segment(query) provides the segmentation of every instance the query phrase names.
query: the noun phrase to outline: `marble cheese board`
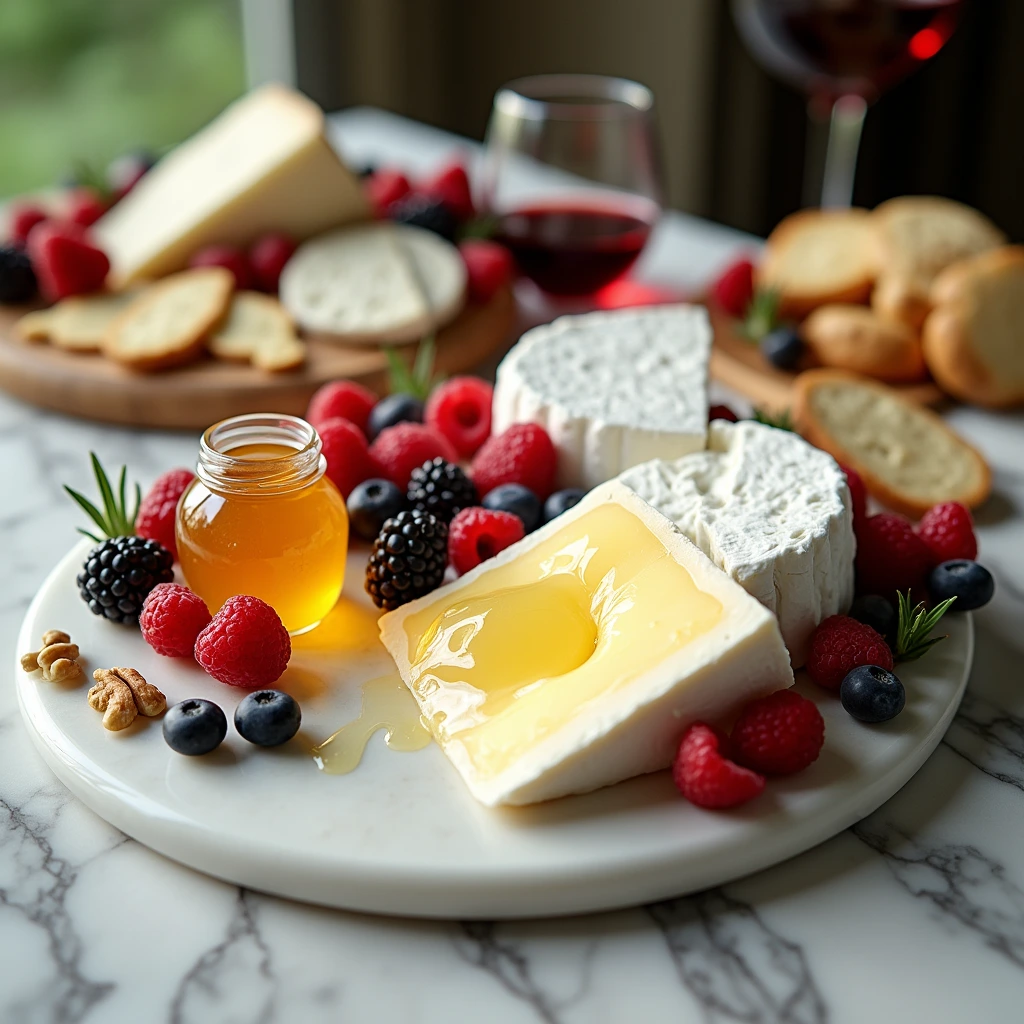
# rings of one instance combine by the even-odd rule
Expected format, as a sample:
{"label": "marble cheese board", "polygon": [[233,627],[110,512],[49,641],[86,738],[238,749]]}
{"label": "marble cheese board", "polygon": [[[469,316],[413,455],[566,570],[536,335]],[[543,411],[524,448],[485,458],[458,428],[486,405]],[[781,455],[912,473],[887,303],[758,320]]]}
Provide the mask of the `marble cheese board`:
{"label": "marble cheese board", "polygon": [[[521,918],[606,910],[701,890],[771,866],[822,842],[873,811],[906,783],[938,745],[960,702],[971,664],[974,632],[971,615],[945,617],[949,638],[922,660],[899,667],[909,695],[904,714],[884,726],[865,726],[848,717],[836,699],[798,674],[798,689],[818,703],[826,722],[826,745],[817,763],[797,777],[771,781],[764,795],[739,810],[717,813],[700,810],[680,799],[665,771],[593,793],[526,808],[493,811],[476,804],[434,743],[410,754],[387,749],[379,734],[370,739],[361,763],[348,775],[327,775],[316,767],[311,748],[359,714],[362,685],[394,668],[376,635],[376,613],[361,588],[366,551],[351,551],[344,596],[321,627],[295,640],[292,662],[279,684],[303,705],[303,729],[287,746],[269,751],[249,746],[231,728],[221,749],[203,758],[181,758],[164,744],[158,720],[140,719],[124,733],[107,733],[86,701],[87,682],[68,688],[13,668],[23,718],[36,747],[61,781],[96,813],[130,836],[184,865],[243,886],[322,905],[388,914],[445,918]],[[73,581],[90,542],[82,542],[57,565],[30,606],[21,629],[17,652],[28,651],[48,628],[64,628],[81,647],[87,673],[100,666],[131,665],[164,690],[170,704],[191,696],[213,699],[230,715],[243,692],[213,681],[195,665],[159,657],[136,631],[97,619],[80,600]]]}

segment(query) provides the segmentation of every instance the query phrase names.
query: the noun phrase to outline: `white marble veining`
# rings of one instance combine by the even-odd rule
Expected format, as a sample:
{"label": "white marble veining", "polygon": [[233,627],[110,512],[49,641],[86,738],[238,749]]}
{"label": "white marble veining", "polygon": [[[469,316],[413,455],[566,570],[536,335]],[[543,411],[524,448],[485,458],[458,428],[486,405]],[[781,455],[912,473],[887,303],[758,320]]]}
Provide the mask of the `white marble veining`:
{"label": "white marble veining", "polygon": [[[1024,416],[959,409],[950,419],[994,464],[996,494],[978,516],[982,558],[998,575],[997,599],[977,615],[977,655],[966,701],[942,745],[910,783],[874,815],[814,851],[717,891],[612,914],[538,922],[450,924],[376,918],[312,908],[234,888],[179,867],[118,834],[69,796],[36,756],[20,721],[12,686],[0,687],[0,1022],[225,1024],[494,1022],[772,1024],[1019,1021],[1024,1000],[1024,684]],[[0,462],[6,485],[0,517],[0,649],[8,666],[19,623],[36,589],[67,545],[79,517],[58,484],[88,487],[87,449],[147,482],[167,466],[191,462],[196,446],[192,437],[96,426],[37,411],[0,396]],[[685,217],[664,224],[643,268],[650,276],[694,285],[744,238]],[[348,148],[362,159],[393,153],[401,162],[428,164],[459,143],[433,132],[364,111],[340,120]]]}

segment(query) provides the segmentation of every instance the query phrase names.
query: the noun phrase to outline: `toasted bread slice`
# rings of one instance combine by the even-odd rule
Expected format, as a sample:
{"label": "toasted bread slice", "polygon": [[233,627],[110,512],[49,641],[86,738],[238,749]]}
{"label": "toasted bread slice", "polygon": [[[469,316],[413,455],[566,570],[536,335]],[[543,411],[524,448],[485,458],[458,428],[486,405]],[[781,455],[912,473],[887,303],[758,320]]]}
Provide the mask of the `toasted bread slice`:
{"label": "toasted bread slice", "polygon": [[780,311],[781,316],[801,318],[820,306],[832,303],[856,303],[868,300],[875,277],[875,249],[868,211],[852,209],[848,210],[804,210],[786,217],[772,232],[767,240],[763,258],[758,270],[758,286],[778,290]]}
{"label": "toasted bread slice", "polygon": [[904,196],[881,203],[871,214],[879,279],[872,297],[872,305],[880,315],[897,320],[916,330],[920,328],[930,308],[929,295],[931,284],[937,274],[954,262],[1004,244],[1006,236],[978,211],[950,199],[927,196]]}
{"label": "toasted bread slice", "polygon": [[104,337],[103,350],[108,357],[136,370],[155,371],[191,362],[200,356],[205,348],[207,335],[219,325],[228,310],[235,280],[232,272],[220,267],[201,267],[173,274],[151,287],[110,324]]}
{"label": "toasted bread slice", "polygon": [[957,501],[973,508],[985,500],[991,489],[991,471],[981,455],[945,425],[937,414],[905,399],[899,392],[884,384],[834,369],[817,369],[800,374],[794,384],[793,418],[802,436],[860,474],[870,492],[887,507],[917,518],[938,502]]}
{"label": "toasted bread slice", "polygon": [[27,314],[15,324],[15,332],[25,340],[50,341],[55,347],[76,352],[93,352],[101,350],[106,332],[114,319],[139,297],[141,289],[117,293],[102,293],[71,297],[60,301],[48,309]]}
{"label": "toasted bread slice", "polygon": [[904,325],[883,319],[867,307],[858,305],[835,304],[817,308],[801,325],[801,336],[823,365],[846,370],[889,382],[910,382],[923,379],[927,373],[918,337]]}
{"label": "toasted bread slice", "polygon": [[207,348],[216,359],[250,363],[259,368],[275,372],[297,368],[305,361],[307,347],[297,336],[291,318],[275,298],[258,292],[242,291],[233,296],[227,318],[209,339]]}
{"label": "toasted bread slice", "polygon": [[934,377],[946,391],[966,401],[990,407],[1005,407],[1024,403],[1024,246],[1005,246],[951,265],[936,278],[930,294],[934,307],[925,324],[923,334],[924,357]]}

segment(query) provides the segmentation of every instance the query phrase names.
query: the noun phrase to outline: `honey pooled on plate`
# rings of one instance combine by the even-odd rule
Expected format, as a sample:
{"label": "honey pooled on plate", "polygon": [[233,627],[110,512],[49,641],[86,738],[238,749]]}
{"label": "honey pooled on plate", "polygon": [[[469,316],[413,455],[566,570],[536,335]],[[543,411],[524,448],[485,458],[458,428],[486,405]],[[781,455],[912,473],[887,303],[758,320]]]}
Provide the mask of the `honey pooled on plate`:
{"label": "honey pooled on plate", "polygon": [[295,416],[257,414],[230,418],[208,429],[202,439],[196,479],[182,497],[177,514],[176,539],[182,571],[188,584],[215,614],[227,598],[240,594],[254,595],[274,607],[289,632],[298,633],[316,626],[336,604],[344,582],[349,523],[344,498],[324,474],[326,465],[315,428]]}

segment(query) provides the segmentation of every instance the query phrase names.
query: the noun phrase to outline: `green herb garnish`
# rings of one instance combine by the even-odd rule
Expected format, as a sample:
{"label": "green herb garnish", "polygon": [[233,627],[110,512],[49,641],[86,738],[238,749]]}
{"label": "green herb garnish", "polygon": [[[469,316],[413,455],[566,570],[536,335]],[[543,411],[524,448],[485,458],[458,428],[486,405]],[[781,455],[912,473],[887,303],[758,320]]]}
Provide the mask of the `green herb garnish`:
{"label": "green herb garnish", "polygon": [[894,655],[897,662],[916,660],[929,651],[935,645],[949,636],[928,637],[956,598],[950,597],[928,611],[923,601],[911,607],[908,590],[907,594],[898,591],[898,618],[897,641]]}
{"label": "green herb garnish", "polygon": [[785,409],[778,413],[774,414],[759,408],[754,408],[752,418],[757,422],[782,430],[791,432],[795,432],[795,428],[790,409]]}
{"label": "green herb garnish", "polygon": [[778,311],[780,297],[777,289],[761,289],[756,291],[747,309],[746,315],[740,328],[741,333],[751,341],[757,343],[765,336],[779,326]]}
{"label": "green herb garnish", "polygon": [[408,394],[425,401],[433,389],[444,379],[434,373],[434,367],[436,351],[434,336],[430,335],[421,341],[411,367],[397,351],[386,347],[385,352],[389,366],[389,393]]}
{"label": "green herb garnish", "polygon": [[136,483],[134,490],[134,508],[129,515],[126,497],[126,465],[121,468],[116,496],[104,469],[95,453],[90,452],[91,462],[103,504],[103,511],[78,492],[65,485],[64,489],[75,502],[86,512],[102,533],[100,537],[80,527],[77,531],[100,543],[104,537],[112,538],[134,534],[134,526],[141,502],[141,487]]}

